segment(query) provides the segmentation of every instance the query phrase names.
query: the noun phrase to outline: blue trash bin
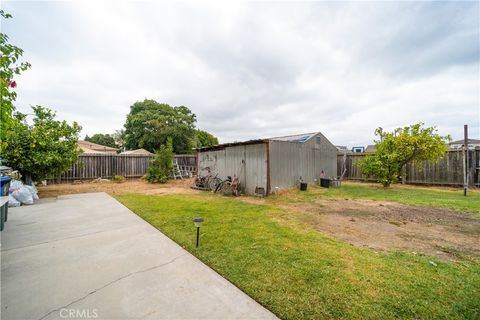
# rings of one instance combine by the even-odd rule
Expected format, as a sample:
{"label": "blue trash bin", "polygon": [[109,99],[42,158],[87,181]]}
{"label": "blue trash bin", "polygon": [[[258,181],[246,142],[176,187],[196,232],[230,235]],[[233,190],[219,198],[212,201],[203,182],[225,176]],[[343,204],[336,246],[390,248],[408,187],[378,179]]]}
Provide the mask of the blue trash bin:
{"label": "blue trash bin", "polygon": [[[11,177],[7,176],[0,176],[0,196],[8,196],[9,192]],[[8,216],[8,200],[7,202],[3,204],[0,208],[0,230],[1,232],[4,228],[4,224],[7,220]]]}

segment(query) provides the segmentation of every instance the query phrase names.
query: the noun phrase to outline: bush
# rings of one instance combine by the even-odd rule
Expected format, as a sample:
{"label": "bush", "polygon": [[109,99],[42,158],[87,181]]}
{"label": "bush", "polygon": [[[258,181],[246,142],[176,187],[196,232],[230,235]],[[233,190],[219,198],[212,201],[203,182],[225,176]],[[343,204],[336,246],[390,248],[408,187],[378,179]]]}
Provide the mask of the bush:
{"label": "bush", "polygon": [[126,178],[123,176],[119,175],[115,175],[112,180],[115,182],[116,182],[120,183],[125,181]]}
{"label": "bush", "polygon": [[168,139],[167,143],[161,146],[160,149],[156,152],[151,164],[147,171],[146,180],[152,182],[166,183],[170,177],[173,167],[173,153],[172,140]]}

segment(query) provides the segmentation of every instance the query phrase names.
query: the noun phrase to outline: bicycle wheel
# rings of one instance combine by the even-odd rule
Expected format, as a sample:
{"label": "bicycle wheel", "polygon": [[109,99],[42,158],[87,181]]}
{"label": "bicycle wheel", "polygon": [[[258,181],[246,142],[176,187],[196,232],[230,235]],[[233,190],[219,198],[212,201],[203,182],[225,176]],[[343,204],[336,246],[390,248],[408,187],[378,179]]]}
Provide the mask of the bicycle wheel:
{"label": "bicycle wheel", "polygon": [[233,192],[231,182],[226,182],[222,184],[221,190],[224,196],[225,195],[229,196],[233,195]]}
{"label": "bicycle wheel", "polygon": [[218,185],[222,182],[220,178],[216,177],[214,178],[213,178],[209,181],[209,185],[207,186],[211,189],[210,190],[214,191],[216,190]]}

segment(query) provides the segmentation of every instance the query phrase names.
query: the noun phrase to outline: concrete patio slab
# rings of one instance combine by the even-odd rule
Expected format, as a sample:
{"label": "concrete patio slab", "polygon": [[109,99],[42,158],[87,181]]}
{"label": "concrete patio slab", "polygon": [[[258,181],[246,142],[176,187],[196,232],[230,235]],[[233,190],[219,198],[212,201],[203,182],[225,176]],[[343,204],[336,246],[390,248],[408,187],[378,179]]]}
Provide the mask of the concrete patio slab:
{"label": "concrete patio slab", "polygon": [[1,319],[7,319],[169,319],[277,319],[274,315],[164,235],[104,192],[64,196],[30,206],[9,209],[9,221],[1,235]]}

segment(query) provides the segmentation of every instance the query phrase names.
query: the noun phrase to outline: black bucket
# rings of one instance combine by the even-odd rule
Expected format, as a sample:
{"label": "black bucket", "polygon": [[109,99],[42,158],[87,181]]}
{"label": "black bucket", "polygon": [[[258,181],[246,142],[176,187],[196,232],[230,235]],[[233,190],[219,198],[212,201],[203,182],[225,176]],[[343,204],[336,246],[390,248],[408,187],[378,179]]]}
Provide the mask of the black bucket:
{"label": "black bucket", "polygon": [[329,179],[321,178],[320,181],[320,186],[325,188],[329,188],[330,187],[330,183],[331,179]]}
{"label": "black bucket", "polygon": [[301,182],[300,185],[300,190],[303,191],[307,191],[307,186],[309,185],[305,182]]}

